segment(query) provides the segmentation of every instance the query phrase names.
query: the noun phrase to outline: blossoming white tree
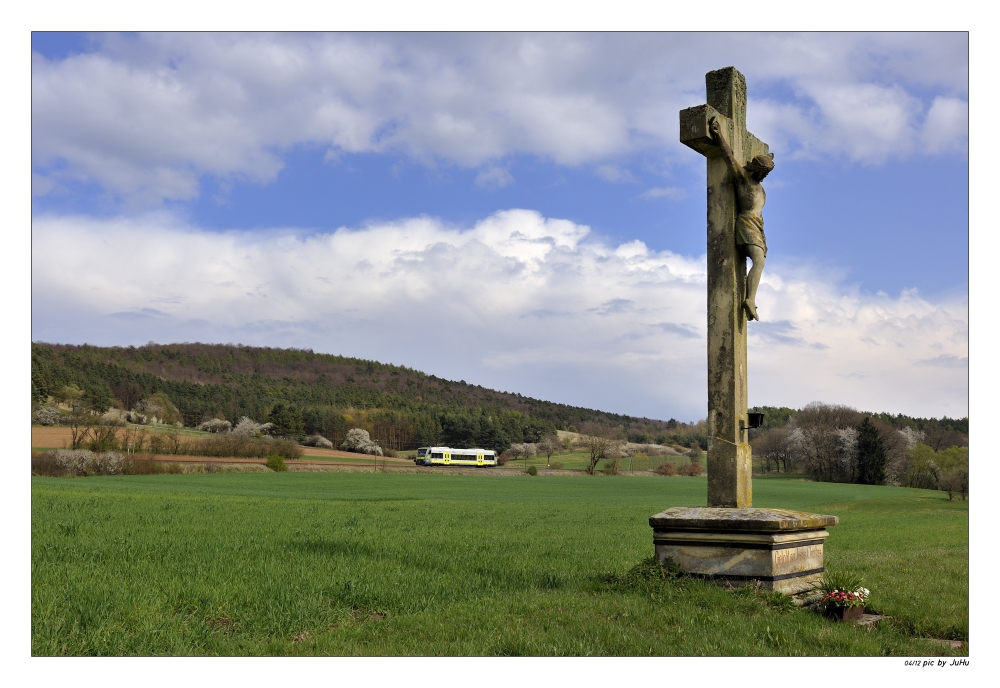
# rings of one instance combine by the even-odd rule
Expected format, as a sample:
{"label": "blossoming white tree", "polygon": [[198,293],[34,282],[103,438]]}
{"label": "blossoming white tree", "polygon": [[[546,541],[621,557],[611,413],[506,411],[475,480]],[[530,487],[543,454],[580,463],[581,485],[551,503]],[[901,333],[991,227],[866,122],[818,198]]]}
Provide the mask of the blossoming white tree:
{"label": "blossoming white tree", "polygon": [[366,430],[359,428],[355,428],[348,431],[344,441],[339,448],[349,451],[380,456],[383,454],[382,450],[376,442],[372,441],[369,434]]}

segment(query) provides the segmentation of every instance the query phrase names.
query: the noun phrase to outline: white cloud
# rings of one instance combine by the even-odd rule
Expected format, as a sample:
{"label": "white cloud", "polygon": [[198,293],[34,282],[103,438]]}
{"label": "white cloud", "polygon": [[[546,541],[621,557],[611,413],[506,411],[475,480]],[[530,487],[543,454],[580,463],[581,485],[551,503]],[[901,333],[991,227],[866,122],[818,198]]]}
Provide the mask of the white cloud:
{"label": "white cloud", "polygon": [[[428,217],[309,235],[287,229],[263,233],[202,231],[166,214],[111,220],[65,217],[35,217],[32,235],[32,339],[119,345],[155,341],[224,341],[304,347],[404,364],[445,376],[573,404],[655,417],[701,418],[705,412],[705,260],[649,250],[640,240],[612,247],[592,238],[587,227],[521,209],[493,214],[470,228],[457,228]],[[750,326],[751,403],[799,405],[818,399],[875,410],[951,416],[967,413],[968,314],[966,300],[929,302],[914,292],[872,296],[807,278],[788,278],[768,270],[758,298],[763,321]]]}
{"label": "white cloud", "polygon": [[596,174],[608,181],[612,182],[635,183],[637,180],[633,174],[628,170],[616,165],[607,164],[599,166],[595,169]]}
{"label": "white cloud", "polygon": [[968,145],[968,103],[961,99],[937,96],[927,109],[921,101],[898,86],[886,87],[869,84],[844,84],[810,88],[808,105],[763,99],[749,102],[751,127],[758,136],[768,142],[772,150],[786,150],[791,157],[839,157],[860,163],[877,164],[893,158],[954,152],[965,153]]}
{"label": "white cloud", "polygon": [[567,165],[591,164],[627,180],[622,157],[651,151],[668,161],[682,154],[676,140],[677,110],[704,101],[703,73],[727,64],[738,64],[751,82],[750,126],[782,155],[822,155],[876,163],[888,157],[966,149],[968,44],[966,34],[661,34],[180,34],[98,37],[99,51],[52,62],[35,55],[32,67],[33,157],[37,172],[59,182],[86,179],[136,203],[195,197],[201,174],[267,183],[282,169],[282,154],[294,145],[321,145],[334,160],[339,153],[390,152],[421,161],[491,168],[497,160],[522,153]]}
{"label": "white cloud", "polygon": [[921,133],[921,142],[929,153],[947,152],[951,149],[966,150],[968,145],[969,111],[967,102],[954,98],[936,97],[933,102],[927,114]]}
{"label": "white cloud", "polygon": [[481,171],[477,176],[475,181],[475,185],[480,188],[491,189],[502,188],[507,186],[515,180],[507,169],[500,167],[490,167]]}
{"label": "white cloud", "polygon": [[651,188],[639,195],[640,198],[646,199],[667,198],[671,200],[680,200],[685,198],[687,194],[683,189],[672,187],[660,187],[656,188]]}

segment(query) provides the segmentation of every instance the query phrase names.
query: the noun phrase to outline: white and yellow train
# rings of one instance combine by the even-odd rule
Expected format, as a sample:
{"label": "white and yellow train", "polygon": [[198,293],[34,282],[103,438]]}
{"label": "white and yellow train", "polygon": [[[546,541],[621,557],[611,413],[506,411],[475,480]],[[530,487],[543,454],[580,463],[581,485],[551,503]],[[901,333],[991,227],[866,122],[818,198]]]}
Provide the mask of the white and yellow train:
{"label": "white and yellow train", "polygon": [[419,447],[415,459],[415,464],[424,466],[437,465],[475,466],[497,466],[497,460],[496,451],[477,448],[463,449],[457,449],[446,447]]}

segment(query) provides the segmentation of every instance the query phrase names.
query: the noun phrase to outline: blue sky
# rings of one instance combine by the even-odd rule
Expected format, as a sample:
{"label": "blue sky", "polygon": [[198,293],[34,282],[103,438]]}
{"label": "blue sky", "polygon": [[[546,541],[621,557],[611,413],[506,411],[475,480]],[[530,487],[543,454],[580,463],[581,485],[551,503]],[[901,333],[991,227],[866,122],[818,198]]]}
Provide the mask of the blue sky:
{"label": "blue sky", "polygon": [[760,298],[762,321],[750,329],[751,403],[796,406],[816,400],[917,415],[965,415],[968,408],[968,42],[965,34],[775,34],[767,55],[748,50],[762,35],[732,34],[710,63],[701,58],[711,34],[223,34],[86,35],[32,34],[33,340],[111,344],[199,340],[303,347],[403,364],[439,375],[568,403],[648,416],[692,420],[704,417],[704,161],[677,141],[677,110],[704,102],[704,72],[733,63],[746,74],[749,91],[748,125],[776,154],[765,213],[769,252]]}

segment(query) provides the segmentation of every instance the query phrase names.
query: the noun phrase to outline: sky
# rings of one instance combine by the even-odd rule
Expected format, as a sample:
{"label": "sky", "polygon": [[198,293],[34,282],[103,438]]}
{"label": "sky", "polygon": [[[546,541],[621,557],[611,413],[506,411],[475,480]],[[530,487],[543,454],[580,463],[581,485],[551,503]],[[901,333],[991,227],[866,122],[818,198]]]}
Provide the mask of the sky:
{"label": "sky", "polygon": [[197,341],[305,348],[409,366],[438,376],[574,405],[646,417],[697,420],[705,416],[705,162],[678,141],[678,110],[705,102],[704,73],[735,64],[748,79],[748,127],[775,152],[775,171],[765,180],[768,256],[748,343],[750,404],[799,407],[814,400],[907,415],[960,417],[968,413],[969,287],[969,42],[965,33],[712,34],[708,33],[84,34],[32,33],[31,340],[112,345]]}

